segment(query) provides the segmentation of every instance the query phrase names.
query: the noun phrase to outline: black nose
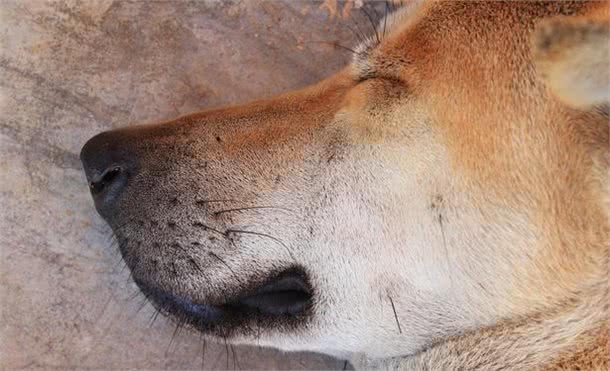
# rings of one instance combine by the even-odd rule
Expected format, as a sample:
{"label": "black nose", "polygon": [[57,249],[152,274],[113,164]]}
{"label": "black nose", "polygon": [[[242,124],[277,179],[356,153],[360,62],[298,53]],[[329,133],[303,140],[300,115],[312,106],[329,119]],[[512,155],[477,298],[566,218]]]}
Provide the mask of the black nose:
{"label": "black nose", "polygon": [[82,162],[91,193],[95,203],[96,207],[100,213],[105,214],[111,211],[120,195],[127,185],[130,178],[135,174],[136,168],[136,163],[134,157],[130,152],[127,144],[119,131],[112,131],[99,134],[90,139],[84,146],[81,151],[80,158]]}

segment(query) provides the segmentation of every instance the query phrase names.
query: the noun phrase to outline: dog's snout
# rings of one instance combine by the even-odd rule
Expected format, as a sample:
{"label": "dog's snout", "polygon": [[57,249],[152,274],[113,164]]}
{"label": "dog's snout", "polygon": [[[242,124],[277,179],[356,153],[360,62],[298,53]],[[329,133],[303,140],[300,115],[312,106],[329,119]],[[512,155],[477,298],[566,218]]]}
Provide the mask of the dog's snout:
{"label": "dog's snout", "polygon": [[135,173],[137,167],[134,156],[131,154],[126,143],[122,141],[120,132],[104,132],[90,139],[84,146],[81,152],[80,156],[92,196],[94,199],[97,209],[102,213],[106,213],[112,209],[116,200],[126,186],[129,180]]}

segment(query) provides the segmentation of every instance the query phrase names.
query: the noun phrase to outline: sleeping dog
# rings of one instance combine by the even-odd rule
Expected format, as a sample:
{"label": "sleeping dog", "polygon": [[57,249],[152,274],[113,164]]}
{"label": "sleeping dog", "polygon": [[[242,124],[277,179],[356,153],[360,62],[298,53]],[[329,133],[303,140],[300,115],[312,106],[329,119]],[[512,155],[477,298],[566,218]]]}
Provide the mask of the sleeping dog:
{"label": "sleeping dog", "polygon": [[125,128],[102,133],[89,140],[80,153],[96,208],[113,229],[123,257],[141,291],[161,313],[212,338],[285,349],[315,351],[351,359],[357,367],[419,370],[477,369],[492,370],[555,369],[608,369],[609,177],[609,140],[608,117],[610,24],[608,2],[431,2],[413,2],[383,18],[374,34],[355,49],[353,61],[340,72],[312,86],[241,106],[204,111],[160,124]]}

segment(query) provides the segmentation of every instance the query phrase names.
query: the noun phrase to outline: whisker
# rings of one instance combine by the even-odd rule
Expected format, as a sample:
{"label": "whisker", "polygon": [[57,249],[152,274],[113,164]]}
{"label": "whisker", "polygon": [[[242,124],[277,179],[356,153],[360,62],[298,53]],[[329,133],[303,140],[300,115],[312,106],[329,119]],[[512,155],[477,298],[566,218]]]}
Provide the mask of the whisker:
{"label": "whisker", "polygon": [[400,334],[402,334],[402,332],[399,320],[397,314],[395,306],[393,300],[389,294],[388,293],[388,297],[390,301],[395,318],[399,333]]}
{"label": "whisker", "polygon": [[229,209],[220,210],[213,213],[214,215],[218,215],[226,213],[241,211],[247,210],[266,209],[275,209],[294,213],[294,211],[286,208],[281,207],[265,206],[253,206],[251,207],[245,207]]}
{"label": "whisker", "polygon": [[[376,27],[378,25],[381,18],[377,10],[375,5],[369,5],[370,9],[372,9],[375,15],[375,23]],[[376,28],[377,30],[377,27]]]}
{"label": "whisker", "polygon": [[203,270],[199,264],[195,259],[191,257],[189,260],[195,267],[197,271],[204,275],[204,271]]}
{"label": "whisker", "polygon": [[237,281],[241,283],[241,279],[239,277],[231,267],[221,258],[216,254],[214,252],[208,251],[208,254],[219,261],[225,266],[226,266],[236,279]]}
{"label": "whisker", "polygon": [[197,200],[196,199],[195,204],[201,206],[205,205],[209,203],[231,202],[238,202],[238,200],[230,199],[211,199],[209,200]]}
{"label": "whisker", "polygon": [[107,235],[105,239],[104,240],[104,244],[109,244],[109,246],[112,246],[113,243],[116,237],[115,237],[113,232],[110,230]]}
{"label": "whisker", "polygon": [[353,34],[357,37],[360,43],[364,43],[365,41],[361,36],[361,35],[354,30],[350,25],[346,23],[345,25],[352,33]]}
{"label": "whisker", "polygon": [[387,18],[390,13],[390,11],[389,6],[387,1],[385,2],[385,6],[386,12],[384,17],[383,28],[382,39],[385,38],[386,32],[386,28]]}
{"label": "whisker", "polygon": [[139,304],[139,305],[134,314],[134,318],[148,303],[148,299],[145,297],[144,297]]}
{"label": "whisker", "polygon": [[242,369],[241,365],[239,361],[239,358],[236,353],[234,349],[235,357],[235,361],[236,359],[238,369],[242,370],[240,369]]}
{"label": "whisker", "polygon": [[131,270],[129,270],[128,273],[129,273],[125,280],[122,282],[126,283],[130,283],[134,281],[133,276]]}
{"label": "whisker", "polygon": [[195,227],[200,227],[205,229],[206,230],[214,232],[224,237],[224,238],[228,238],[226,232],[223,232],[208,225],[198,221],[191,224]]}
{"label": "whisker", "polygon": [[138,289],[136,289],[133,293],[129,295],[128,300],[128,301],[132,301],[133,300],[140,294],[140,290]]}
{"label": "whisker", "polygon": [[200,339],[202,342],[201,356],[202,364],[202,370],[206,369],[205,368],[205,357],[206,345],[206,341],[203,336],[203,333],[200,333]]}
{"label": "whisker", "polygon": [[[443,216],[439,211],[438,220],[441,231],[442,238],[444,251],[445,253],[445,258],[449,277],[451,278],[452,274],[451,269],[451,264],[449,258],[449,252],[446,239],[443,222]],[[454,282],[451,279],[450,282]]]}
{"label": "whisker", "polygon": [[370,14],[367,12],[365,7],[362,7],[361,9],[364,13],[368,19],[373,29],[378,45],[381,41],[379,37],[375,23],[372,18]]}
{"label": "whisker", "polygon": [[341,49],[343,49],[350,52],[355,55],[363,54],[361,53],[360,53],[351,48],[350,48],[338,43],[339,42],[321,41],[311,41],[307,43],[319,43],[323,44],[332,45],[333,47],[337,47]]}
{"label": "whisker", "polygon": [[229,349],[226,336],[225,335],[224,340],[226,356],[226,368],[228,371],[229,367]]}
{"label": "whisker", "polygon": [[285,249],[293,260],[297,261],[296,260],[289,248],[281,240],[273,236],[263,233],[258,232],[241,230],[233,229],[229,229],[225,232],[228,236],[228,234],[233,233],[237,233],[254,235],[268,238],[276,242],[285,248]]}
{"label": "whisker", "polygon": [[183,324],[181,321],[178,321],[175,328],[166,350],[165,353],[166,357],[168,355],[172,344],[175,339],[180,332]]}
{"label": "whisker", "polygon": [[359,24],[353,15],[353,12],[351,12],[350,11],[349,16],[351,20],[354,24],[355,25],[357,30],[358,30],[358,38],[364,41],[362,42],[365,43],[368,38],[365,32],[363,32],[359,25]]}
{"label": "whisker", "polygon": [[127,264],[123,258],[120,262],[121,264],[122,262],[121,267],[119,271],[119,273],[123,273],[125,269],[126,267],[127,269]]}
{"label": "whisker", "polygon": [[233,364],[234,370],[238,368],[237,365],[238,364],[237,361],[236,353],[233,345],[232,344],[228,345],[230,346],[231,354],[232,352]]}
{"label": "whisker", "polygon": [[154,311],[149,324],[149,328],[151,328],[154,324],[157,318],[161,312],[159,309],[153,306]]}
{"label": "whisker", "polygon": [[391,8],[391,12],[394,12],[396,9],[396,7],[394,3],[394,0],[386,0],[386,6],[387,8]]}

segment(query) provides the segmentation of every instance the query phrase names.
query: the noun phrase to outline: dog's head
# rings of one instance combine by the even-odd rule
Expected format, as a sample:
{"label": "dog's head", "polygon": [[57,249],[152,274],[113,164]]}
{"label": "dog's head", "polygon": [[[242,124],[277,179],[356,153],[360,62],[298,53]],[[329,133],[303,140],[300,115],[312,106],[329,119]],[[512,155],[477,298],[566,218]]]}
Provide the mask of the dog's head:
{"label": "dog's head", "polygon": [[[378,358],[412,353],[447,336],[537,311],[564,299],[596,273],[598,255],[607,241],[608,226],[604,206],[608,143],[607,112],[592,106],[607,99],[607,56],[607,26],[574,22],[569,17],[590,12],[591,4],[479,3],[448,2],[414,5],[397,11],[381,22],[377,36],[357,48],[353,63],[336,75],[309,88],[243,106],[193,114],[163,124],[127,128],[99,134],[87,143],[81,155],[97,209],[114,230],[123,256],[141,290],[159,310],[207,334],[240,343],[253,343],[291,350],[311,350],[340,355],[359,352]],[[599,60],[573,57],[571,48],[584,47]],[[568,18],[544,22],[535,33],[537,22],[556,13]],[[578,30],[577,43],[569,32],[570,26]],[[564,87],[579,85],[578,95]]]}

